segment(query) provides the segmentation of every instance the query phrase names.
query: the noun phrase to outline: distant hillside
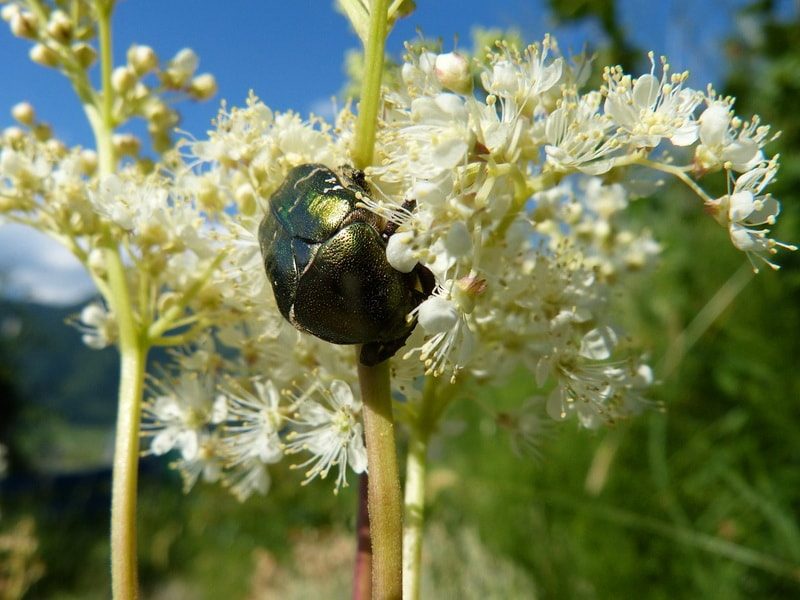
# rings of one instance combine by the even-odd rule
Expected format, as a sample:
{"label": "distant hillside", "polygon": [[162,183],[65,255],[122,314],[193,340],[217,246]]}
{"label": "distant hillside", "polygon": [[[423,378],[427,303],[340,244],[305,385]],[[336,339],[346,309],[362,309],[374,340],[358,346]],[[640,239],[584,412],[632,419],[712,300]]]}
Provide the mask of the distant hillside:
{"label": "distant hillside", "polygon": [[0,329],[4,334],[0,341],[5,347],[4,355],[9,362],[13,381],[22,400],[24,414],[30,416],[31,412],[54,413],[72,425],[113,425],[116,412],[115,401],[118,382],[117,351],[112,348],[99,351],[90,349],[82,343],[80,332],[64,322],[70,317],[78,314],[83,306],[59,307],[4,301],[0,301]]}
{"label": "distant hillside", "polygon": [[[91,468],[109,464],[112,451],[118,381],[118,353],[114,347],[99,351],[83,345],[79,331],[67,323],[68,319],[76,317],[85,304],[64,307],[0,300],[0,357],[3,379],[0,391],[7,386],[13,393],[0,394],[0,416],[9,414],[14,421],[7,429],[15,450],[22,455],[24,462],[39,470],[62,472]],[[155,349],[151,354],[151,362],[164,362],[168,359],[162,350]]]}

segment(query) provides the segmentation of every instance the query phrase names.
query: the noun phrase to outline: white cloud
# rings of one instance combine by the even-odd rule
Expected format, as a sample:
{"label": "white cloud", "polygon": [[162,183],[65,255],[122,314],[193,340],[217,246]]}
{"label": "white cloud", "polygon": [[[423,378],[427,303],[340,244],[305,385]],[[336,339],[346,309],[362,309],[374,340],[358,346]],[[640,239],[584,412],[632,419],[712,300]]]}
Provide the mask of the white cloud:
{"label": "white cloud", "polygon": [[0,295],[15,299],[47,304],[65,305],[80,302],[95,293],[95,287],[83,266],[62,246],[47,236],[31,228],[13,224],[7,224],[0,227]]}
{"label": "white cloud", "polygon": [[328,97],[326,98],[320,98],[313,101],[309,106],[308,112],[312,113],[328,121],[332,121],[335,119],[337,106],[334,97]]}

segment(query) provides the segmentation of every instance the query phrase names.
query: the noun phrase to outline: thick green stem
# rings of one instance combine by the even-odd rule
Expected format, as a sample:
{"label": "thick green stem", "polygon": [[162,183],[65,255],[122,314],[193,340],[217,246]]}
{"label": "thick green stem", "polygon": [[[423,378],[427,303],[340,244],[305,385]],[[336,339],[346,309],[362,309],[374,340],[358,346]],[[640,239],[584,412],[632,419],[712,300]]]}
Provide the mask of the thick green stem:
{"label": "thick green stem", "polygon": [[112,592],[114,600],[132,600],[138,597],[137,568],[136,513],[140,413],[148,348],[136,325],[126,278],[125,268],[116,249],[107,249],[106,256],[109,282],[112,292],[110,303],[118,323],[120,360],[120,378],[113,472],[111,518],[111,548]]}
{"label": "thick green stem", "polygon": [[[372,552],[372,596],[377,600],[402,598],[402,503],[391,401],[390,378],[388,361],[369,368],[358,360],[358,371],[364,409],[364,426],[369,468],[368,489],[368,503]],[[389,0],[374,0],[370,3],[369,30],[365,51],[364,74],[352,156],[354,167],[364,169],[372,164],[381,96],[381,83],[383,71],[385,43],[389,28],[388,19]]]}
{"label": "thick green stem", "polygon": [[427,454],[429,438],[427,432],[422,432],[415,428],[412,431],[406,463],[406,471],[404,509],[403,555],[403,588],[406,600],[418,600],[420,596],[421,572],[421,557],[424,527],[424,504]]}
{"label": "thick green stem", "polygon": [[368,501],[372,550],[372,595],[375,600],[393,600],[402,598],[402,506],[390,388],[390,375],[388,361],[372,367],[357,364],[363,404],[364,426],[369,470]]}
{"label": "thick green stem", "polygon": [[381,100],[381,81],[383,72],[385,43],[388,32],[388,0],[373,0],[370,11],[370,22],[369,33],[366,47],[363,79],[352,158],[356,168],[363,169],[372,164],[377,125],[377,118]]}
{"label": "thick green stem", "polygon": [[[136,513],[141,405],[148,348],[148,342],[137,325],[126,275],[119,249],[115,247],[106,249],[105,257],[110,293],[107,298],[117,321],[120,357],[120,381],[112,483],[111,532],[111,559],[112,593],[114,600],[133,600],[138,598]],[[111,33],[111,18],[114,0],[95,0],[100,55],[101,91],[98,102],[84,106],[97,142],[100,177],[110,175],[116,170],[116,159],[112,139],[114,129],[113,108],[113,90],[111,80],[113,65]]]}

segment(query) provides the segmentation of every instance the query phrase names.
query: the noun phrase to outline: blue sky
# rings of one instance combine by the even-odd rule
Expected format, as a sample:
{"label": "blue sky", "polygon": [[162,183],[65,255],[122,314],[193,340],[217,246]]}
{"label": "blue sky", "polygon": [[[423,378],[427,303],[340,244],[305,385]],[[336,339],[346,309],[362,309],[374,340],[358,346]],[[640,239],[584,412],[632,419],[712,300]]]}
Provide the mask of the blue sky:
{"label": "blue sky", "polygon": [[[199,104],[181,103],[182,129],[202,138],[223,98],[233,105],[241,104],[251,88],[266,103],[276,110],[294,109],[304,114],[325,104],[341,90],[344,81],[343,60],[346,50],[358,47],[358,40],[350,31],[345,18],[334,10],[332,0],[297,0],[293,2],[234,0],[222,3],[198,0],[123,0],[118,3],[114,25],[115,58],[120,64],[132,42],[151,45],[163,60],[187,45],[200,55],[200,72],[209,71],[218,79],[219,95],[209,102]],[[719,83],[724,69],[722,40],[736,31],[734,12],[743,0],[669,0],[658,2],[619,0],[619,17],[637,45],[668,56],[675,69],[691,69],[690,85],[703,88],[708,81]],[[590,22],[568,28],[558,27],[548,15],[543,0],[418,0],[417,12],[398,24],[389,40],[388,50],[399,57],[404,40],[417,38],[419,29],[428,37],[440,37],[448,50],[458,38],[463,46],[470,46],[470,32],[476,26],[518,29],[530,42],[541,38],[546,31],[556,33],[563,51],[580,51],[584,44],[595,45],[603,41],[598,27]],[[23,99],[33,103],[40,118],[52,124],[59,138],[70,144],[91,145],[91,135],[78,102],[65,79],[56,72],[33,64],[27,58],[29,43],[13,38],[4,26],[0,31],[0,121],[0,128],[11,124],[10,107]],[[80,278],[80,270],[58,255],[57,248],[32,235],[7,226],[0,228],[0,269],[17,294],[44,302],[73,302],[86,292],[88,283]],[[72,283],[39,287],[35,281],[63,281]]]}

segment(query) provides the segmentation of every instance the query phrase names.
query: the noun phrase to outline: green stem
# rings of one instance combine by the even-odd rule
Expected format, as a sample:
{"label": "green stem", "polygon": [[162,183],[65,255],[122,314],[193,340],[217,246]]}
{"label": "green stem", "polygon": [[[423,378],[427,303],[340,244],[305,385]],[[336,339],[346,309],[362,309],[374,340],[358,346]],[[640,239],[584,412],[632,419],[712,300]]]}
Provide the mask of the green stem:
{"label": "green stem", "polygon": [[702,199],[708,204],[714,201],[692,178],[688,176],[683,168],[674,165],[670,165],[644,158],[636,160],[636,163],[667,174],[673,175],[691,189]]}
{"label": "green stem", "polygon": [[421,578],[421,559],[424,525],[424,507],[426,468],[429,435],[418,428],[413,428],[410,440],[406,464],[405,494],[404,503],[403,560],[403,589],[408,600],[418,600],[420,596]]}
{"label": "green stem", "polygon": [[196,320],[192,317],[190,321],[184,321],[179,319],[184,312],[187,306],[195,297],[207,282],[209,278],[225,257],[225,252],[220,252],[202,275],[189,287],[176,304],[167,309],[164,313],[159,316],[158,320],[151,324],[148,329],[147,334],[148,339],[154,341],[160,338],[171,329],[190,324]]}
{"label": "green stem", "polygon": [[388,360],[369,368],[358,362],[358,373],[363,403],[364,426],[369,468],[368,489],[368,501],[372,550],[372,581],[373,597],[377,600],[393,600],[402,598],[402,506],[390,388],[390,376]]}
{"label": "green stem", "polygon": [[429,442],[453,396],[453,386],[440,387],[437,377],[426,377],[422,398],[410,425],[410,436],[406,470],[404,510],[403,559],[403,588],[408,600],[416,600],[420,597],[421,585],[421,559],[425,517],[424,508],[427,456]]}
{"label": "green stem", "polygon": [[97,14],[101,77],[101,88],[100,105],[96,111],[87,111],[98,144],[99,170],[101,175],[109,175],[115,171],[116,159],[112,142],[112,136],[114,128],[113,111],[113,91],[111,80],[113,65],[111,30],[111,15],[113,8],[113,0],[97,0],[95,4]]}
{"label": "green stem", "polygon": [[421,560],[425,519],[424,506],[428,446],[431,438],[435,432],[447,408],[454,399],[455,386],[449,385],[441,386],[438,377],[425,377],[425,382],[422,397],[410,424],[410,437],[406,468],[404,512],[403,557],[403,589],[408,600],[419,600],[421,589]]}
{"label": "green stem", "polygon": [[111,518],[111,552],[112,592],[114,600],[132,600],[138,597],[137,568],[136,513],[140,413],[148,348],[136,326],[127,283],[125,268],[116,249],[107,249],[106,256],[109,283],[112,291],[110,302],[118,323],[120,359],[120,378],[113,472]]}
{"label": "green stem", "polygon": [[[149,346],[136,321],[126,274],[119,248],[106,248],[105,257],[110,293],[108,300],[118,323],[120,360],[120,381],[112,483],[111,532],[111,561],[112,595],[115,600],[135,600],[138,596],[136,518],[140,416],[147,356]],[[114,127],[113,112],[113,90],[111,82],[113,63],[111,32],[111,18],[114,0],[95,0],[100,53],[101,95],[90,105],[84,106],[95,136],[99,160],[99,174],[102,178],[116,171],[116,159],[112,142]]]}
{"label": "green stem", "polygon": [[388,0],[373,0],[370,12],[370,22],[369,33],[365,53],[364,73],[352,157],[355,167],[362,170],[373,163],[374,148],[377,126],[377,117],[381,99],[381,81],[383,72],[385,43],[388,32]]}

